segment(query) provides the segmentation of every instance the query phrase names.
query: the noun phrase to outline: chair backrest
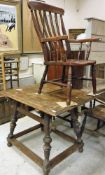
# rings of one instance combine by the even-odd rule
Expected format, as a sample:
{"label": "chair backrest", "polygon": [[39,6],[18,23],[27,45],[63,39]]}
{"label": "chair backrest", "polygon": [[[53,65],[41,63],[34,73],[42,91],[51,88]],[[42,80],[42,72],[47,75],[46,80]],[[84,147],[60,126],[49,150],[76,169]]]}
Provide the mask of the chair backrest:
{"label": "chair backrest", "polygon": [[66,59],[70,59],[70,51],[71,51],[69,42],[68,41],[68,36],[67,36],[63,20],[64,10],[60,8],[43,3],[39,2],[31,1],[27,3],[31,11],[33,23],[34,23],[34,27],[39,38],[42,48],[44,54],[45,62],[50,61],[62,61],[60,60],[66,61]]}

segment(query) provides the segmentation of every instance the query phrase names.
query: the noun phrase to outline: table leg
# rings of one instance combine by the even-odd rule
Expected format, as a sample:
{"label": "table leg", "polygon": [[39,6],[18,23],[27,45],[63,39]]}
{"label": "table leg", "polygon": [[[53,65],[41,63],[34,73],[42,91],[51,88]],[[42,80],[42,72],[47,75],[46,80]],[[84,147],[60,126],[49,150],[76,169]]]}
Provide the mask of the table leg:
{"label": "table leg", "polygon": [[14,112],[11,119],[10,128],[10,132],[7,138],[7,144],[9,147],[12,146],[11,142],[8,140],[10,139],[14,136],[13,135],[16,125],[16,123],[18,119],[18,113],[17,108],[19,105],[19,104],[17,101],[14,106]]}
{"label": "table leg", "polygon": [[44,123],[45,121],[44,128],[45,136],[43,140],[44,142],[44,156],[43,169],[44,175],[48,175],[50,171],[50,167],[49,160],[51,147],[50,144],[52,140],[50,136],[50,123],[51,117],[47,115],[45,115],[44,118]]}
{"label": "table leg", "polygon": [[[40,115],[43,120],[44,120],[44,113],[42,112],[40,112]],[[44,131],[44,126],[45,125],[41,124],[41,131]]]}
{"label": "table leg", "polygon": [[77,139],[77,144],[79,144],[79,152],[83,152],[83,148],[84,144],[81,137],[82,137],[81,132],[81,128],[80,124],[78,120],[78,114],[77,109],[73,109],[72,111],[71,109],[71,116],[72,118],[74,131],[76,135]]}

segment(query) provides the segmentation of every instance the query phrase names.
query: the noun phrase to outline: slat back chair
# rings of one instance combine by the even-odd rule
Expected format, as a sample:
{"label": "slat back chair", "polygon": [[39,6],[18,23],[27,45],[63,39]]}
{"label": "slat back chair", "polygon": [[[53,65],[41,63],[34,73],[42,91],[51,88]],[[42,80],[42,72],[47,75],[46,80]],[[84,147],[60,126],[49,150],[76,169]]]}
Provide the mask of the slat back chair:
{"label": "slat back chair", "polygon": [[0,89],[1,91],[1,89],[6,90],[7,88],[8,87],[6,82],[9,81],[10,83],[10,88],[13,88],[13,81],[16,81],[17,83],[18,88],[19,86],[19,73],[20,57],[20,52],[19,54],[14,52],[8,53],[4,52],[6,53],[1,53],[0,56],[0,85],[2,85]]}
{"label": "slat back chair", "polygon": [[4,53],[4,65],[5,73],[5,77],[7,77],[7,79],[10,83],[10,88],[13,88],[13,82],[15,81],[17,83],[17,87],[19,87],[19,74],[20,60],[20,54],[14,53],[15,54],[10,53],[12,54],[10,54],[5,55]]}
{"label": "slat back chair", "polygon": [[[30,7],[33,23],[34,23],[34,27],[36,31],[40,41],[44,55],[45,65],[45,69],[40,85],[38,92],[39,93],[41,93],[44,83],[51,83],[65,87],[66,85],[67,87],[67,104],[70,104],[71,98],[71,92],[72,86],[71,82],[72,74],[72,68],[75,66],[83,67],[84,66],[91,65],[92,67],[92,79],[93,91],[95,94],[96,90],[96,83],[94,67],[96,62],[95,61],[81,60],[80,62],[80,56],[81,48],[80,50],[78,55],[79,55],[77,60],[72,60],[71,57],[71,53],[70,42],[67,35],[63,20],[64,10],[60,8],[43,3],[35,1],[32,1],[28,2],[28,4],[29,9]],[[48,71],[49,66],[50,66],[53,65],[58,66],[58,65],[63,67],[61,79],[56,79],[48,81],[46,78]],[[65,84],[65,79],[66,71],[67,69],[67,80]],[[85,41],[81,40],[81,45]],[[92,39],[87,41],[92,42]],[[74,39],[73,42],[75,42]]]}

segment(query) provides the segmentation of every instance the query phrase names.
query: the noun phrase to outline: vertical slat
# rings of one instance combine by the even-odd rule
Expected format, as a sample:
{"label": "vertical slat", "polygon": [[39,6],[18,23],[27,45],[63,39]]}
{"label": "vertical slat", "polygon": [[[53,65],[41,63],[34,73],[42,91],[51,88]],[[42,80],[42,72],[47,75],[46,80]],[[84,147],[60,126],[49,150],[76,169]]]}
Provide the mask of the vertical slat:
{"label": "vertical slat", "polygon": [[[43,37],[48,37],[48,34],[46,24],[45,16],[44,11],[37,11],[39,12],[40,20],[42,28],[43,33]],[[42,13],[43,13],[43,14],[42,15]]]}
{"label": "vertical slat", "polygon": [[32,17],[35,29],[37,33],[40,40],[42,39],[40,38],[44,35],[43,34],[40,27],[37,14],[36,10],[32,11],[31,10],[32,16]]}
{"label": "vertical slat", "polygon": [[[43,26],[43,34],[44,32],[43,37],[47,37],[49,36],[47,35],[52,36],[51,30],[51,26],[49,26],[48,19],[49,15],[48,14],[47,16],[45,11],[43,11],[43,17],[41,11],[39,11],[40,18]],[[55,48],[55,46],[53,42],[46,42],[48,43],[44,43],[44,47],[47,49],[47,53],[49,53],[49,57],[47,54],[47,57],[49,61],[53,60],[53,55]]]}
{"label": "vertical slat", "polygon": [[55,21],[57,32],[58,35],[60,35],[60,32],[59,27],[57,14],[55,14]]}
{"label": "vertical slat", "polygon": [[[65,49],[63,41],[59,41],[59,43],[60,51],[59,49],[60,56],[59,60],[63,60],[64,61],[66,57],[64,56],[66,56],[65,51]],[[60,29],[60,23],[61,23],[60,19],[60,15],[58,14],[59,15],[55,14],[55,22],[58,34],[61,35],[63,34],[59,32],[61,32]],[[59,20],[58,18],[59,16]]]}
{"label": "vertical slat", "polygon": [[[62,57],[64,57],[64,46],[63,41],[59,41],[58,43],[59,47],[59,55],[58,60],[62,60]],[[59,19],[57,18],[60,17],[56,14],[54,14],[55,21],[56,29],[57,34],[60,35],[59,22],[58,24]]]}
{"label": "vertical slat", "polygon": [[46,27],[48,31],[49,36],[52,36],[51,29],[51,27],[49,25],[48,18],[48,14],[47,16],[45,10],[44,12],[44,17],[46,25]]}
{"label": "vertical slat", "polygon": [[66,35],[66,32],[63,20],[62,15],[60,15],[61,25],[63,35]]}
{"label": "vertical slat", "polygon": [[[35,29],[38,35],[40,41],[42,37],[45,37],[42,35],[48,35],[46,34],[45,33],[45,29],[43,32],[44,25],[43,27],[44,23],[44,18],[42,18],[41,14],[40,16],[41,12],[39,13],[40,19],[41,21],[42,19],[42,31],[39,23],[38,16],[36,10],[32,11],[31,10],[32,16],[32,17]],[[44,50],[44,55],[45,61],[48,61],[50,56],[49,55],[49,51],[48,47],[46,43],[43,43],[42,46],[43,52]]]}
{"label": "vertical slat", "polygon": [[[47,29],[48,34],[51,36],[53,36],[53,30],[51,33],[51,27],[52,29],[51,24],[49,26],[50,20],[48,20],[49,14],[48,16],[44,10],[44,19],[45,25]],[[54,48],[56,48],[54,43],[53,42],[49,42],[46,44],[48,48],[50,53],[51,53],[49,59],[51,62],[54,58],[54,56],[53,56],[56,49]],[[48,21],[49,21],[49,22],[48,23]],[[56,59],[56,56],[55,57]]]}
{"label": "vertical slat", "polygon": [[56,35],[56,33],[53,22],[52,13],[50,11],[49,15],[51,24],[52,31],[54,35],[55,37]]}
{"label": "vertical slat", "polygon": [[[67,49],[66,56],[67,54],[67,59],[70,59],[71,55],[71,51],[70,44],[68,41],[65,41],[66,51]],[[62,31],[64,36],[65,35],[67,34],[65,28],[63,20],[62,15],[60,15],[61,25]]]}

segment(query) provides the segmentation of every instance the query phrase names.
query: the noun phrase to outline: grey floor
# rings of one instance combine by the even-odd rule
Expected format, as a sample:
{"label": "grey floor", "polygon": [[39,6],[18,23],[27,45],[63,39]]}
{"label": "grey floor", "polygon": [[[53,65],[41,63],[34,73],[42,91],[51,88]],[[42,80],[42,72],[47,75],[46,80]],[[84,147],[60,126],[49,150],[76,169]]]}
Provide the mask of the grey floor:
{"label": "grey floor", "polygon": [[[84,133],[83,138],[85,144],[84,147],[84,151],[83,153],[79,153],[78,151],[74,153],[53,169],[51,170],[50,175],[105,175],[105,138],[101,136],[95,136],[90,134]],[[43,174],[41,169],[34,163],[13,146],[14,147],[7,147],[7,143],[6,139],[9,132],[10,123],[6,123],[8,124],[1,125],[0,128],[0,175],[41,175]],[[43,135],[39,130],[36,131],[21,138],[22,142],[30,148],[41,156],[43,157],[43,152],[42,141]],[[51,156],[52,157],[57,153],[61,152],[64,149],[70,145],[70,143],[63,140],[59,137],[54,134],[51,134],[52,138],[53,138]],[[20,131],[35,124],[35,121],[34,121],[28,117],[24,117],[17,122],[16,132]],[[58,127],[65,132],[69,134],[69,133],[73,135],[73,131],[70,128],[68,123],[62,123],[62,121]],[[88,127],[95,127],[95,120],[88,119]],[[105,128],[103,128],[102,132],[105,133]]]}

